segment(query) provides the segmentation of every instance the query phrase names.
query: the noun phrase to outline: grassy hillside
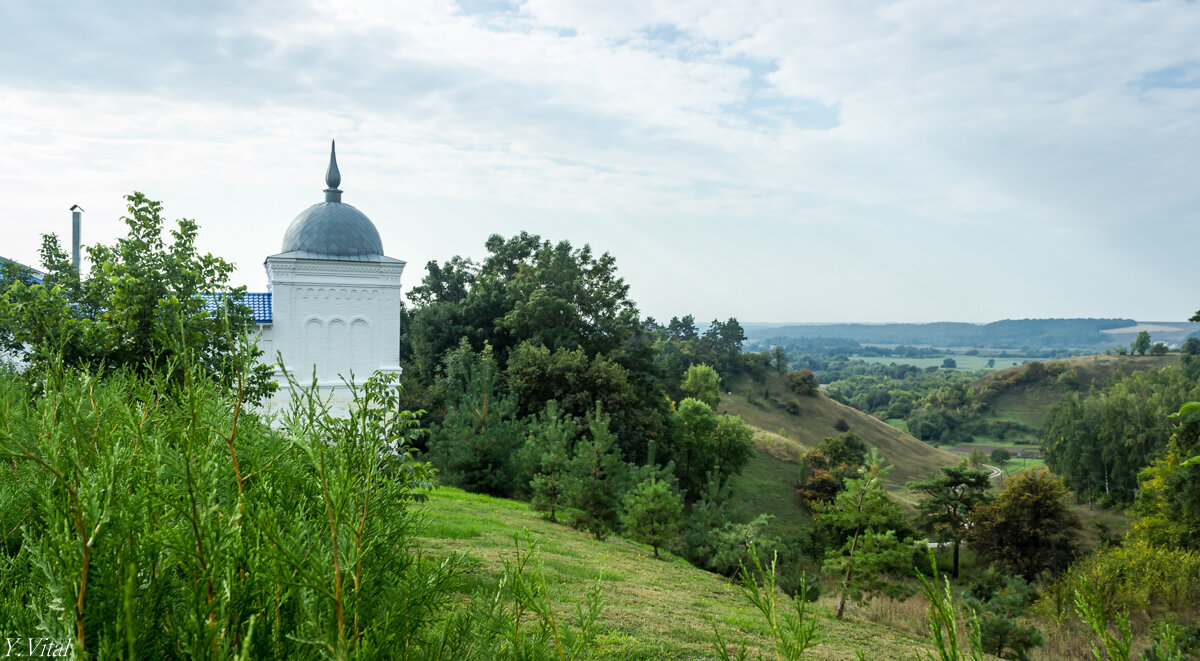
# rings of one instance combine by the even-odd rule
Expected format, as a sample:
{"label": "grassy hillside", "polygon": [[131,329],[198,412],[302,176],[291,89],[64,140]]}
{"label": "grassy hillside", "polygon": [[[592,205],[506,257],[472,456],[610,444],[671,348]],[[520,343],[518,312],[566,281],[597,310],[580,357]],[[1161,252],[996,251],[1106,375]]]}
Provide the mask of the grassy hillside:
{"label": "grassy hillside", "polygon": [[[1070,382],[1063,382],[1053,379],[1031,383],[1022,383],[1003,389],[990,399],[991,410],[983,417],[988,420],[1011,420],[1039,429],[1045,424],[1051,408],[1069,394],[1073,392],[1085,393],[1093,386],[1101,388],[1111,383],[1116,372],[1128,373],[1143,370],[1156,370],[1179,362],[1179,354],[1170,354],[1163,356],[1133,356],[1097,355],[1045,361],[1046,365],[1058,365],[1077,374],[1077,379]],[[1029,368],[1023,365],[1001,370],[976,381],[970,385],[977,391],[996,381],[1003,381]]]}
{"label": "grassy hillside", "polygon": [[[811,519],[794,490],[800,456],[806,450],[819,444],[823,438],[842,434],[835,425],[842,420],[871,447],[878,448],[880,455],[894,466],[889,479],[893,484],[902,485],[942,466],[958,463],[962,458],[931,446],[873,417],[832,400],[822,394],[812,397],[795,395],[785,388],[783,377],[772,371],[762,383],[745,376],[722,386],[725,391],[717,411],[739,416],[755,430],[756,455],[735,483],[731,504],[749,514],[767,513],[776,517],[768,532],[780,535],[792,534],[808,526]],[[784,408],[790,401],[795,403],[798,413],[790,413]]]}
{"label": "grassy hillside", "polygon": [[[418,544],[433,555],[466,554],[470,573],[467,590],[494,590],[501,574],[503,558],[512,558],[518,547],[514,539],[528,538],[540,548],[540,561],[556,613],[564,622],[572,619],[576,605],[597,577],[603,581],[604,606],[600,640],[602,651],[591,659],[714,659],[710,638],[714,620],[731,644],[746,636],[754,659],[767,641],[768,631],[734,584],[721,577],[694,568],[679,559],[655,560],[648,548],[616,537],[602,543],[560,524],[553,524],[537,516],[523,503],[470,494],[455,489],[438,488],[427,501],[428,520]],[[843,622],[832,619],[833,595],[825,595],[815,604],[824,640],[805,658],[816,659],[853,659],[858,649],[869,659],[913,658],[916,649],[931,649],[925,639],[860,619],[852,611]],[[919,599],[913,599],[905,607],[920,610]]]}
{"label": "grassy hillside", "polygon": [[[902,483],[923,477],[926,472],[959,461],[948,453],[933,447],[871,416],[832,400],[822,394],[812,397],[795,395],[786,389],[783,378],[772,371],[761,384],[745,376],[723,387],[730,393],[723,396],[717,411],[741,416],[746,423],[761,431],[757,440],[771,455],[784,460],[792,456],[792,448],[814,448],[823,438],[842,434],[835,425],[842,420],[871,447],[878,448],[880,454],[894,467],[890,477],[893,482]],[[794,402],[800,411],[792,415],[783,407],[789,402]],[[772,443],[781,447],[773,449]]]}

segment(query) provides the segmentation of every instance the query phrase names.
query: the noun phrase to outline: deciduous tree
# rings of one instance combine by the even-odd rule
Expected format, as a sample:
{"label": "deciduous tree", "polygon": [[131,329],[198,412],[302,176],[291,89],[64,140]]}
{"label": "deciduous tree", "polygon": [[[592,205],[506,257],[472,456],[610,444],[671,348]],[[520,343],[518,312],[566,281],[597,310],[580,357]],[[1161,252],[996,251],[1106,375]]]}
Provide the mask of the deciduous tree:
{"label": "deciduous tree", "polygon": [[1005,487],[993,501],[979,503],[972,512],[972,523],[966,538],[973,548],[1010,571],[1031,580],[1044,571],[1056,572],[1066,568],[1077,553],[1075,534],[1079,527],[1078,519],[1069,509],[1065,501],[1068,491],[1061,481],[1044,468],[1024,471],[1009,479]]}
{"label": "deciduous tree", "polygon": [[796,371],[789,372],[788,377],[789,386],[797,395],[813,396],[817,395],[819,386],[818,382],[813,372],[806,368]]}
{"label": "deciduous tree", "polygon": [[720,389],[721,377],[711,366],[704,364],[690,366],[687,370],[680,388],[685,395],[699,400],[715,409],[720,400]]}
{"label": "deciduous tree", "polygon": [[711,472],[721,482],[740,472],[753,454],[752,432],[739,417],[726,415],[716,416],[711,407],[699,400],[689,397],[682,401],[672,417],[670,433],[662,460],[673,460],[683,493],[696,498]]}
{"label": "deciduous tree", "polygon": [[772,351],[773,362],[778,373],[782,375],[788,370],[788,359],[786,350],[782,346],[776,345]]}
{"label": "deciduous tree", "polygon": [[128,234],[111,245],[98,244],[87,248],[91,269],[82,279],[55,235],[44,235],[41,257],[46,274],[42,285],[18,277],[0,296],[0,323],[11,345],[19,346],[24,358],[35,365],[63,364],[97,370],[128,369],[143,373],[167,366],[186,355],[227,387],[240,387],[244,399],[257,402],[275,389],[271,367],[257,364],[262,352],[245,347],[244,339],[257,328],[250,308],[240,302],[246,289],[228,286],[235,265],[208,253],[200,253],[195,244],[200,227],[193,220],[181,219],[169,233],[170,242],[163,237],[166,226],[161,203],[136,192],[127,196],[129,216],[123,218]]}
{"label": "deciduous tree", "polygon": [[1144,330],[1139,332],[1135,339],[1131,343],[1130,347],[1131,353],[1136,353],[1140,355],[1145,355],[1147,351],[1151,348],[1151,337],[1149,332]]}

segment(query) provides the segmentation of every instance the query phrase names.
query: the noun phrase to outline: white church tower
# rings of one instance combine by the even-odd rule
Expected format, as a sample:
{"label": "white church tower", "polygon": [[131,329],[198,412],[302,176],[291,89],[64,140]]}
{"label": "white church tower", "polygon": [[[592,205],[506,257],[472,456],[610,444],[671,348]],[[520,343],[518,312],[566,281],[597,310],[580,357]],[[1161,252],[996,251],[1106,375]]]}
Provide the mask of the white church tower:
{"label": "white church tower", "polygon": [[[326,177],[325,201],[312,206],[300,213],[287,229],[280,253],[266,257],[265,264],[269,285],[269,316],[262,325],[261,348],[272,363],[280,353],[284,367],[304,386],[311,382],[314,370],[319,386],[337,388],[353,373],[356,382],[360,384],[375,371],[399,371],[401,295],[401,276],[406,262],[385,256],[379,234],[371,220],[356,208],[341,201],[340,177],[333,145]],[[280,373],[281,386],[278,399],[290,396]],[[341,404],[335,390],[335,407]]]}

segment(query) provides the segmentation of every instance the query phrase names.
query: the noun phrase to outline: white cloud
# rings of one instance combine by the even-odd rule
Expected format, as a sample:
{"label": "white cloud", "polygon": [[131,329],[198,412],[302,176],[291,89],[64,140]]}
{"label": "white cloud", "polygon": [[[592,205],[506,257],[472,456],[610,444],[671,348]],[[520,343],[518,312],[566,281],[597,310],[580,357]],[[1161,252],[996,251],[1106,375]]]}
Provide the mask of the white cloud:
{"label": "white cloud", "polygon": [[9,191],[3,255],[31,260],[39,230],[60,222],[61,208],[89,197],[89,226],[119,231],[120,194],[136,188],[166,199],[168,214],[197,216],[212,250],[237,258],[247,283],[261,282],[259,267],[294,214],[318,199],[326,138],[338,137],[348,199],[378,220],[387,246],[400,246],[414,283],[425,260],[478,251],[487,234],[532,229],[613,250],[650,315],[741,316],[749,320],[998,318],[1004,316],[1120,315],[1170,317],[1189,313],[1186,242],[1128,244],[1132,238],[1195,228],[1200,60],[1200,8],[1175,2],[963,3],[937,0],[900,2],[523,2],[515,5],[340,0],[307,4],[229,3],[186,17],[169,5],[0,6],[0,23],[14,26],[13,38],[0,47],[0,66],[13,74],[0,89],[0,185]]}

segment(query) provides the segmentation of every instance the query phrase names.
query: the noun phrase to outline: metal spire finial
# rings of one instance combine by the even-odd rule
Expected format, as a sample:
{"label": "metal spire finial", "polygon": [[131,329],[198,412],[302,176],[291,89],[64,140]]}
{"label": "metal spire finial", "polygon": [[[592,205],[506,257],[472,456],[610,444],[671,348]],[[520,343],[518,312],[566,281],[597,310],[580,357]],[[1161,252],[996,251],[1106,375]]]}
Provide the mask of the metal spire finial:
{"label": "metal spire finial", "polygon": [[331,149],[330,162],[326,174],[326,183],[328,187],[325,191],[326,195],[326,202],[341,202],[341,191],[337,189],[340,184],[340,173],[336,161],[335,141],[331,141]]}

